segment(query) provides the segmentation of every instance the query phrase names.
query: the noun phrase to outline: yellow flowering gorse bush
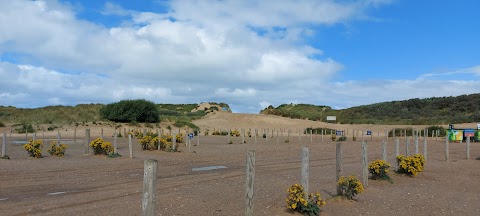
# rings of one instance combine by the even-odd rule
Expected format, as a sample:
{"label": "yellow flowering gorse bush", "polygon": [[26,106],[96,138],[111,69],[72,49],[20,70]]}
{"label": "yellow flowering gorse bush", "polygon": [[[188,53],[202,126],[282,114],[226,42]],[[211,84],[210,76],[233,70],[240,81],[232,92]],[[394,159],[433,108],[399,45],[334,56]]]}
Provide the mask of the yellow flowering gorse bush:
{"label": "yellow flowering gorse bush", "polygon": [[96,139],[90,143],[90,147],[92,147],[95,155],[107,155],[113,152],[113,148],[111,143],[109,142],[107,142],[100,138],[98,138]]}
{"label": "yellow flowering gorse bush", "polygon": [[139,143],[142,145],[142,149],[145,150],[154,150],[158,148],[159,140],[160,139],[156,136],[153,137],[149,135],[148,136],[144,136],[144,137],[140,139]]}
{"label": "yellow flowering gorse bush", "polygon": [[56,145],[58,144],[56,143],[58,142],[54,141],[50,143],[50,148],[46,151],[51,155],[60,156],[64,156],[65,154],[65,152],[68,146],[65,144]]}
{"label": "yellow flowering gorse bush", "polygon": [[29,142],[23,145],[24,149],[29,153],[30,157],[39,158],[43,157],[42,156],[43,142],[40,140],[34,140],[36,141],[30,140]]}
{"label": "yellow flowering gorse bush", "polygon": [[370,163],[368,167],[369,171],[372,175],[372,179],[379,179],[386,180],[390,179],[390,178],[387,173],[389,172],[388,168],[390,167],[390,164],[384,160],[376,160],[371,163]]}
{"label": "yellow flowering gorse bush", "polygon": [[325,205],[325,201],[321,198],[319,192],[309,194],[307,199],[306,193],[302,186],[298,184],[293,184],[287,191],[287,199],[286,197],[287,208],[309,216],[319,215],[320,211],[320,206]]}
{"label": "yellow flowering gorse bush", "polygon": [[417,154],[413,156],[409,156],[399,155],[398,154],[397,159],[398,168],[397,172],[406,174],[410,176],[415,176],[419,173],[417,172],[421,172],[424,170],[425,160],[423,156],[424,155]]}
{"label": "yellow flowering gorse bush", "polygon": [[364,191],[364,187],[360,181],[357,177],[353,175],[354,176],[349,176],[347,177],[341,176],[338,181],[337,184],[340,188],[341,195],[351,200],[356,195]]}

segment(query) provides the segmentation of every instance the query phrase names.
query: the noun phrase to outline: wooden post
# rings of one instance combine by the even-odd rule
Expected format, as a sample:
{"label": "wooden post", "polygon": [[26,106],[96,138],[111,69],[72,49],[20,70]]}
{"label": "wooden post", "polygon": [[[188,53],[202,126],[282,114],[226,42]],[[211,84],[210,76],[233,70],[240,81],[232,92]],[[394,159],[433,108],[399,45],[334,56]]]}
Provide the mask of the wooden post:
{"label": "wooden post", "polygon": [[313,143],[313,134],[312,136],[313,126],[311,130],[310,128],[310,143]]}
{"label": "wooden post", "polygon": [[197,130],[197,146],[201,145],[200,144],[200,132],[198,128]]}
{"label": "wooden post", "polygon": [[[306,193],[308,197],[309,187],[309,151],[308,147],[302,146],[302,161],[301,178],[301,182],[305,192],[307,192]],[[305,198],[307,198],[306,196]]]}
{"label": "wooden post", "polygon": [[129,148],[130,158],[133,158],[133,154],[132,143],[132,136],[133,135],[129,134],[128,135]]}
{"label": "wooden post", "polygon": [[399,155],[399,145],[400,141],[399,139],[395,139],[395,170],[398,170],[397,156]]}
{"label": "wooden post", "polygon": [[89,146],[90,142],[90,129],[86,129],[85,136],[85,154],[89,154],[89,150],[90,150]]}
{"label": "wooden post", "polygon": [[419,152],[419,141],[418,134],[415,134],[415,138],[414,143],[415,141],[414,145],[415,143],[415,154],[418,154]]}
{"label": "wooden post", "polygon": [[28,143],[28,131],[29,130],[25,129],[25,134],[26,140]]}
{"label": "wooden post", "polygon": [[366,141],[362,141],[362,182],[364,186],[364,187],[368,187],[368,173],[369,175],[368,166],[368,162],[367,147],[367,143]]}
{"label": "wooden post", "polygon": [[61,135],[59,130],[57,133],[57,146],[59,146],[61,141]]}
{"label": "wooden post", "polygon": [[101,139],[104,140],[104,132],[102,127],[101,130]]}
{"label": "wooden post", "polygon": [[445,160],[448,161],[449,159],[449,137],[447,132],[447,135],[445,139]]}
{"label": "wooden post", "polygon": [[36,135],[35,131],[32,135],[32,140],[35,141],[36,139]]}
{"label": "wooden post", "polygon": [[322,128],[321,133],[321,142],[325,141],[324,140],[324,131]]}
{"label": "wooden post", "polygon": [[156,214],[155,212],[156,198],[157,176],[157,160],[150,159],[144,161],[144,176],[143,183],[142,206],[142,216],[152,216]]}
{"label": "wooden post", "polygon": [[3,135],[3,139],[2,150],[2,158],[6,156],[8,154],[6,153],[7,147],[6,149],[7,141],[7,135],[4,131]]}
{"label": "wooden post", "polygon": [[382,140],[382,159],[385,161],[387,161],[387,144],[385,140]]}
{"label": "wooden post", "polygon": [[469,160],[470,158],[470,136],[467,136],[466,149],[466,159]]}
{"label": "wooden post", "polygon": [[255,128],[254,133],[254,144],[257,144],[257,142],[258,130],[259,129]]}
{"label": "wooden post", "polygon": [[409,156],[410,153],[409,148],[410,144],[410,140],[407,136],[406,138],[406,156]]}
{"label": "wooden post", "polygon": [[298,136],[299,144],[301,141],[300,129],[298,129]]}
{"label": "wooden post", "polygon": [[255,151],[250,149],[247,153],[246,158],[246,170],[245,191],[245,215],[248,216],[253,216],[254,197],[254,193],[255,171]]}
{"label": "wooden post", "polygon": [[117,134],[115,129],[114,136],[113,151],[114,154],[118,154],[118,149],[117,138]]}
{"label": "wooden post", "polygon": [[173,132],[172,139],[172,149],[175,153],[176,149],[176,134],[177,133]]}
{"label": "wooden post", "polygon": [[43,128],[42,133],[42,143],[45,144],[45,131]]}
{"label": "wooden post", "polygon": [[76,129],[78,128],[74,128],[74,137],[73,144],[76,144]]}
{"label": "wooden post", "polygon": [[[127,137],[126,128],[123,128],[123,133],[124,131],[123,136],[124,137],[126,138]],[[160,133],[158,131],[158,137],[160,137]]]}
{"label": "wooden post", "polygon": [[10,138],[11,138],[12,133],[12,129],[10,129],[9,139]]}
{"label": "wooden post", "polygon": [[[341,175],[342,175],[342,152],[341,143],[337,143],[336,146],[336,182],[338,183],[339,180]],[[341,189],[337,184],[337,195],[341,195]]]}
{"label": "wooden post", "polygon": [[279,142],[278,129],[276,132],[276,141],[278,145],[279,143]]}
{"label": "wooden post", "polygon": [[230,138],[231,134],[230,129],[228,129],[228,135],[226,136],[228,136],[227,140],[227,144],[231,143],[230,142]]}
{"label": "wooden post", "polygon": [[427,139],[426,139],[428,136],[428,129],[426,134],[425,132],[425,134],[423,142],[423,155],[426,162],[427,160]]}
{"label": "wooden post", "polygon": [[[245,142],[245,129],[241,129],[242,137],[242,144],[246,143]],[[278,142],[278,131],[277,133],[277,144]]]}

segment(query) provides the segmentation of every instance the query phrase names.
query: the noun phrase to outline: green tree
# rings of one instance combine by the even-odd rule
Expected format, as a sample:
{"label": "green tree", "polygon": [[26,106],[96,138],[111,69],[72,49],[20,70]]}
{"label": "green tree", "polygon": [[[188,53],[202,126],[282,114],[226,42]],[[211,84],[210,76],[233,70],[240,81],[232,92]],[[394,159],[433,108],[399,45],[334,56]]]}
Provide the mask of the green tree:
{"label": "green tree", "polygon": [[139,99],[137,100],[124,100],[114,103],[109,104],[105,106],[100,109],[100,113],[103,118],[116,122],[143,122],[154,123],[159,122],[159,111],[154,103],[143,99]]}

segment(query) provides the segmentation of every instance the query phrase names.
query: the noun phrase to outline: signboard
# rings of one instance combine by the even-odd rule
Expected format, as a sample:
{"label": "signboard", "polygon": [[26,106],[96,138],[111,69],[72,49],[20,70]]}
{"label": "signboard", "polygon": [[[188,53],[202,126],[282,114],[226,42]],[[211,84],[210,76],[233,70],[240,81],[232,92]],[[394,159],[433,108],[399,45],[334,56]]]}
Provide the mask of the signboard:
{"label": "signboard", "polygon": [[480,124],[477,124],[477,129],[480,129]]}
{"label": "signboard", "polygon": [[326,119],[328,121],[336,121],[336,116],[327,116]]}
{"label": "signboard", "polygon": [[337,136],[341,136],[342,135],[342,131],[338,130],[337,129],[336,134]]}
{"label": "signboard", "polygon": [[465,129],[464,132],[464,136],[467,137],[474,137],[475,135],[475,130],[473,129]]}
{"label": "signboard", "polygon": [[454,130],[448,130],[448,137],[449,141],[463,141],[463,130],[458,130],[452,129]]}
{"label": "signboard", "polygon": [[189,137],[191,140],[194,136],[194,134],[192,133],[191,134],[190,132]]}
{"label": "signboard", "polygon": [[372,133],[369,129],[367,132],[367,135],[372,135]]}

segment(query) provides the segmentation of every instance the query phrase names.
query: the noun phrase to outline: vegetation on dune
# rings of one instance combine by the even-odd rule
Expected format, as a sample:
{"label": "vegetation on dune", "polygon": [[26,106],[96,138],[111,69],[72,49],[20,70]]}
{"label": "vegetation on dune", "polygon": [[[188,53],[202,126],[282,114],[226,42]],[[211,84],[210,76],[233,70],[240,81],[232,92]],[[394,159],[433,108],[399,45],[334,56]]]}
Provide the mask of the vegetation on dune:
{"label": "vegetation on dune", "polygon": [[101,121],[108,121],[128,123],[132,126],[137,126],[141,123],[146,123],[145,127],[154,128],[151,123],[155,123],[159,126],[158,122],[168,122],[177,127],[188,127],[195,130],[199,128],[191,122],[194,120],[199,119],[211,112],[219,111],[219,107],[224,107],[228,110],[230,109],[228,105],[224,103],[210,103],[211,107],[203,110],[197,110],[200,106],[197,104],[157,104],[144,100],[125,100],[106,105],[100,104],[82,104],[74,106],[49,106],[41,108],[28,109],[18,108],[10,106],[0,106],[0,127],[4,127],[8,124],[13,126],[18,133],[32,133],[35,129],[39,129],[38,124],[50,124],[48,131],[54,130],[63,124],[88,125],[88,122],[95,124]]}
{"label": "vegetation on dune", "polygon": [[109,104],[105,106],[100,109],[100,115],[105,119],[116,122],[137,122],[154,123],[159,121],[159,112],[157,108],[154,103],[143,99],[137,100],[124,100],[114,103]]}
{"label": "vegetation on dune", "polygon": [[0,121],[7,123],[15,123],[13,124],[23,123],[27,122],[31,124],[47,124],[60,123],[87,122],[99,121],[101,118],[99,114],[99,109],[105,105],[99,104],[81,104],[74,106],[50,106],[39,108],[32,109],[22,108],[17,108],[10,106],[0,106]]}
{"label": "vegetation on dune", "polygon": [[262,114],[275,115],[299,119],[308,119],[318,121],[326,121],[326,116],[336,116],[338,123],[349,124],[418,124],[420,125],[476,122],[480,121],[480,94],[471,94],[452,97],[435,97],[423,99],[418,98],[401,101],[393,101],[355,107],[339,110],[334,110],[327,106],[319,106],[303,104],[283,104],[276,108],[270,106],[260,112]]}

